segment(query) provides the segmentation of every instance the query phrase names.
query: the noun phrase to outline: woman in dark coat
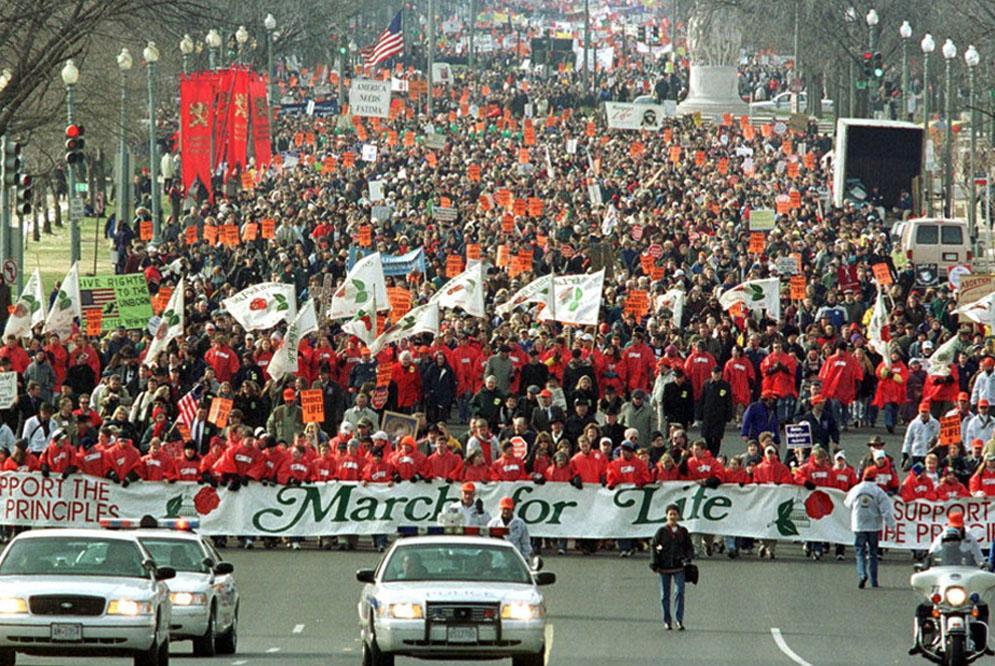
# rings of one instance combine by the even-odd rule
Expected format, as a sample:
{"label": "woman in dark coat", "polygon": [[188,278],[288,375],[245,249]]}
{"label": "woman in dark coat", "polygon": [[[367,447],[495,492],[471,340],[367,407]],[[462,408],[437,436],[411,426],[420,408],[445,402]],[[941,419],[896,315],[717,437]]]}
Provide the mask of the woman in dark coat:
{"label": "woman in dark coat", "polygon": [[651,541],[651,569],[660,576],[662,604],[664,621],[667,630],[672,629],[670,600],[672,583],[675,588],[675,608],[676,626],[679,631],[683,631],[685,576],[685,566],[693,560],[694,552],[688,530],[679,524],[680,512],[677,504],[671,504],[666,509],[666,522],[657,532]]}
{"label": "woman in dark coat", "polygon": [[448,420],[452,405],[455,399],[456,383],[455,374],[442,351],[435,354],[434,363],[426,367],[423,373],[422,382],[426,413],[426,419],[429,424]]}

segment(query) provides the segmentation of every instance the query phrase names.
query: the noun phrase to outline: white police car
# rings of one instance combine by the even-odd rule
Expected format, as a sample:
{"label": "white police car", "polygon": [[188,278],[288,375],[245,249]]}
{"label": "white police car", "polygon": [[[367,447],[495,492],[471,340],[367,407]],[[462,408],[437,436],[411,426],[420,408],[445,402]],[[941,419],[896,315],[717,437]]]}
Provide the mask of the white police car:
{"label": "white police car", "polygon": [[357,607],[362,631],[364,666],[392,666],[397,655],[431,659],[490,659],[511,657],[515,666],[542,666],[545,656],[545,601],[537,587],[555,583],[555,574],[531,570],[521,554],[509,543],[498,537],[506,536],[505,528],[436,527],[399,529],[400,535],[420,535],[397,539],[375,569],[357,570],[357,579],[365,584]]}
{"label": "white police car", "polygon": [[93,529],[41,529],[21,533],[10,542],[0,556],[0,666],[13,666],[17,652],[36,655],[83,657],[91,656],[114,657],[133,656],[136,666],[160,666],[168,663],[170,628],[172,617],[169,591],[165,581],[175,576],[173,568],[156,565],[150,553],[134,534],[109,532]]}
{"label": "white police car", "polygon": [[209,539],[192,532],[200,525],[198,520],[178,519],[157,520],[146,518],[139,521],[118,519],[103,521],[100,526],[110,529],[128,529],[149,552],[157,565],[170,567],[176,571],[176,576],[168,581],[172,611],[170,634],[172,640],[193,640],[193,655],[209,657],[218,654],[235,654],[237,647],[237,631],[239,608],[239,595],[233,574],[234,568],[231,563],[223,561]]}

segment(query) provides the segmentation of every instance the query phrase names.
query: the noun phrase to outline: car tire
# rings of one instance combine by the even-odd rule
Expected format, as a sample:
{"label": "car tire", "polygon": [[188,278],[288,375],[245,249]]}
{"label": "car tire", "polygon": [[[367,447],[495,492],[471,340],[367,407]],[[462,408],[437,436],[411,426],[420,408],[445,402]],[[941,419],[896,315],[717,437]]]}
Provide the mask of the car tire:
{"label": "car tire", "polygon": [[0,651],[0,666],[14,666],[16,662],[16,653],[14,650],[4,649]]}
{"label": "car tire", "polygon": [[[134,666],[162,666],[162,650],[163,644],[155,643],[147,650],[135,655],[134,660]],[[165,644],[167,656],[168,654],[168,641]]]}
{"label": "car tire", "polygon": [[512,657],[512,666],[544,666],[545,662],[545,645],[541,650],[534,654],[516,655]]}
{"label": "car tire", "polygon": [[214,657],[217,651],[216,618],[216,607],[212,606],[209,618],[208,627],[203,636],[193,640],[193,655],[199,657]]}
{"label": "car tire", "polygon": [[156,666],[168,666],[170,659],[170,643],[168,635],[165,640],[160,645],[158,659]]}
{"label": "car tire", "polygon": [[[392,654],[382,652],[379,648],[374,637],[371,644],[369,646],[370,666],[394,666],[395,662],[395,656]],[[366,651],[366,647],[364,643],[364,652]]]}
{"label": "car tire", "polygon": [[215,640],[215,649],[217,654],[231,655],[236,653],[238,637],[237,632],[239,610],[236,606],[231,625],[227,631],[217,636]]}

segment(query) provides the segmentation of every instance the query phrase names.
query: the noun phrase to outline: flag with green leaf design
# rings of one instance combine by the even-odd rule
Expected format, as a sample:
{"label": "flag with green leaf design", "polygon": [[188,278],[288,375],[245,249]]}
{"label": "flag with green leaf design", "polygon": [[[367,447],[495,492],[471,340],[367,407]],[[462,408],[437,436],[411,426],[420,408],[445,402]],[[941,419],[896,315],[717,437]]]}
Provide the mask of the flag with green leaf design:
{"label": "flag with green leaf design", "polygon": [[78,267],[78,263],[73,263],[59,287],[56,298],[46,319],[44,329],[44,333],[55,333],[64,339],[72,333],[74,318],[82,318],[82,314]]}

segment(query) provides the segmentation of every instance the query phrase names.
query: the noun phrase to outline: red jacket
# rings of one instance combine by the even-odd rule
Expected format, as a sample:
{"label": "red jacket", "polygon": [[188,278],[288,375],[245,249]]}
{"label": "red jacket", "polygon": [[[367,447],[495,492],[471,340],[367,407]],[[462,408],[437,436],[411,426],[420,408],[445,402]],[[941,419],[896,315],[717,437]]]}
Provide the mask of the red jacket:
{"label": "red jacket", "polygon": [[76,467],[76,453],[74,447],[67,442],[61,446],[54,442],[50,442],[41,455],[41,464],[46,465],[51,473],[56,474],[60,474],[68,470],[68,467]]}
{"label": "red jacket", "polygon": [[526,474],[524,462],[519,458],[513,455],[504,454],[491,464],[492,478],[497,481],[513,481],[528,480],[528,475]]}
{"label": "red jacket", "polygon": [[931,374],[927,376],[923,391],[923,400],[939,402],[949,402],[954,403],[960,390],[959,385],[959,374],[955,364],[950,364],[950,375],[947,377]]}
{"label": "red jacket", "polygon": [[234,376],[237,372],[240,366],[240,362],[236,353],[231,348],[226,345],[221,345],[216,347],[212,346],[204,355],[204,361],[214,370],[218,383],[231,381]]}
{"label": "red jacket", "polygon": [[731,385],[734,404],[747,405],[751,403],[751,383],[755,381],[756,374],[753,364],[746,358],[742,356],[738,358],[731,358],[726,362],[723,372],[723,378]]}
{"label": "red jacket", "polygon": [[768,461],[766,458],[754,467],[752,477],[755,484],[773,484],[777,485],[786,484],[793,484],[794,480],[790,470],[784,463],[779,460]]}
{"label": "red jacket", "polygon": [[628,389],[630,392],[636,389],[649,390],[653,377],[653,372],[656,362],[656,357],[650,348],[644,343],[630,345],[623,350],[623,360],[625,365]]}
{"label": "red jacket", "polygon": [[877,474],[875,478],[875,483],[881,487],[885,492],[890,493],[897,492],[900,486],[899,476],[894,468],[890,459],[884,458],[884,467],[877,467]]}
{"label": "red jacket", "polygon": [[990,472],[984,466],[970,478],[969,485],[970,492],[973,494],[979,492],[983,493],[987,497],[995,496],[995,473]]}
{"label": "red jacket", "polygon": [[687,480],[697,480],[706,479],[712,477],[717,477],[721,482],[724,478],[724,469],[720,463],[713,457],[710,451],[705,451],[700,459],[693,456],[689,457],[687,461]]}
{"label": "red jacket", "polygon": [[610,489],[620,484],[634,484],[640,487],[652,481],[651,474],[645,463],[635,455],[627,460],[621,457],[610,462],[607,468],[607,484]]}
{"label": "red jacket", "polygon": [[171,456],[166,452],[160,449],[158,453],[154,454],[150,453],[141,457],[139,466],[136,471],[143,480],[150,481],[155,481],[174,480],[176,477],[175,462]]}
{"label": "red jacket", "polygon": [[[761,391],[773,391],[778,398],[790,396],[797,396],[797,390],[795,381],[797,372],[797,359],[791,354],[783,352],[780,353],[772,353],[765,357],[760,365],[760,373],[762,377]],[[742,360],[749,362],[746,358]]]}
{"label": "red jacket", "polygon": [[262,452],[255,448],[244,444],[239,445],[229,446],[222,457],[213,465],[213,470],[216,475],[220,476],[225,474],[257,480],[263,479],[264,465]]}
{"label": "red jacket", "polygon": [[202,478],[201,459],[197,456],[189,460],[185,456],[174,461],[174,466],[175,478],[179,481],[198,481]]}
{"label": "red jacket", "polygon": [[478,347],[468,343],[458,345],[451,353],[451,362],[455,372],[457,383],[457,395],[461,396],[475,393],[483,382],[483,367],[480,363],[480,352]]}
{"label": "red jacket", "polygon": [[742,468],[735,471],[729,468],[724,470],[723,483],[730,484],[748,484],[752,482],[749,472]]}
{"label": "red jacket", "polygon": [[33,472],[38,470],[39,462],[38,458],[29,452],[25,451],[23,459],[20,464],[16,462],[12,456],[8,457],[4,462],[2,471],[25,472]]}
{"label": "red jacket", "polygon": [[545,480],[549,482],[570,482],[574,476],[570,467],[569,464],[559,467],[553,464],[546,467],[542,473]]}
{"label": "red jacket", "polygon": [[717,364],[714,356],[707,352],[701,353],[694,351],[685,359],[684,371],[691,381],[694,400],[700,400],[704,382],[709,379],[711,371]]}
{"label": "red jacket", "polygon": [[311,467],[307,461],[303,456],[296,458],[292,454],[284,458],[277,472],[277,482],[284,485],[288,484],[291,480],[304,482],[311,481]]}
{"label": "red jacket", "polygon": [[463,467],[462,481],[488,482],[493,480],[492,475],[491,467],[485,463],[477,465],[465,464]]}
{"label": "red jacket", "polygon": [[[31,360],[24,348],[19,345],[15,345],[12,349],[6,345],[0,348],[0,358],[9,358],[11,362],[11,370],[21,375],[24,373],[31,361]],[[99,373],[95,376],[99,377]]]}
{"label": "red jacket", "polygon": [[600,394],[603,396],[607,387],[612,386],[615,390],[617,395],[624,395],[627,388],[627,368],[622,357],[615,361],[614,356],[605,356],[597,372],[597,382]]}
{"label": "red jacket", "polygon": [[928,475],[924,473],[917,475],[910,473],[901,484],[900,493],[901,498],[906,502],[910,502],[919,499],[935,501],[937,497],[935,486],[932,480]]}
{"label": "red jacket", "polygon": [[816,463],[814,459],[810,458],[806,463],[796,468],[794,472],[796,485],[803,485],[807,482],[811,482],[818,487],[834,487],[834,482],[832,474],[832,466],[828,464],[820,465]]}
{"label": "red jacket", "polygon": [[819,376],[823,383],[821,395],[828,399],[834,399],[845,405],[850,404],[855,399],[857,386],[863,379],[863,370],[859,362],[849,353],[844,352],[834,354],[826,359],[820,371]]}
{"label": "red jacket", "polygon": [[410,480],[416,475],[426,476],[426,456],[416,449],[412,449],[408,454],[402,449],[398,449],[390,458],[390,463],[392,464],[402,480]]}
{"label": "red jacket", "polygon": [[338,462],[336,456],[332,455],[317,457],[310,462],[310,479],[314,482],[327,482],[335,480],[336,467]]}
{"label": "red jacket", "polygon": [[653,469],[654,482],[676,481],[681,479],[679,466],[675,464],[672,468],[668,470],[663,467],[662,462],[658,462]]}
{"label": "red jacket", "polygon": [[276,481],[279,472],[285,460],[289,455],[286,449],[275,446],[265,449],[261,453],[260,466],[260,480],[269,480]]}
{"label": "red jacket", "polygon": [[946,501],[950,499],[969,497],[969,490],[959,481],[955,480],[953,483],[949,483],[945,480],[936,486],[936,499],[939,501]]}
{"label": "red jacket", "polygon": [[396,470],[390,462],[379,459],[374,459],[366,465],[363,471],[363,480],[372,483],[385,484],[393,482],[394,476]]}
{"label": "red jacket", "polygon": [[857,478],[854,469],[847,464],[841,469],[833,468],[831,472],[831,486],[845,492],[850,490],[853,486],[857,484]]}
{"label": "red jacket", "polygon": [[909,372],[907,368],[903,362],[899,361],[892,364],[890,371],[883,362],[878,365],[876,371],[878,382],[873,403],[877,407],[882,408],[889,403],[901,405],[908,401],[907,397]]}
{"label": "red jacket", "polygon": [[108,470],[108,465],[105,452],[96,446],[88,450],[78,450],[76,456],[76,465],[81,473],[97,477],[103,478],[106,474]]}
{"label": "red jacket", "polygon": [[443,454],[436,451],[426,457],[425,474],[430,478],[451,481],[457,481],[462,477],[463,461],[458,455],[447,449]]}
{"label": "red jacket", "polygon": [[134,470],[137,474],[141,465],[141,455],[140,451],[130,444],[124,444],[117,442],[105,452],[107,464],[107,475],[112,471],[115,472],[118,478],[123,481]]}
{"label": "red jacket", "polygon": [[335,475],[335,479],[343,481],[360,481],[363,477],[363,471],[367,463],[364,457],[358,453],[355,455],[348,454],[338,457]]}
{"label": "red jacket", "polygon": [[396,401],[397,407],[403,409],[411,409],[419,403],[422,395],[421,376],[415,364],[409,365],[406,370],[399,361],[394,366],[392,373],[392,380],[397,386]]}
{"label": "red jacket", "polygon": [[603,456],[599,451],[592,449],[587,455],[582,452],[577,453],[570,459],[570,466],[574,476],[579,476],[583,483],[590,483],[597,484],[602,482],[605,478],[605,474],[607,465]]}

